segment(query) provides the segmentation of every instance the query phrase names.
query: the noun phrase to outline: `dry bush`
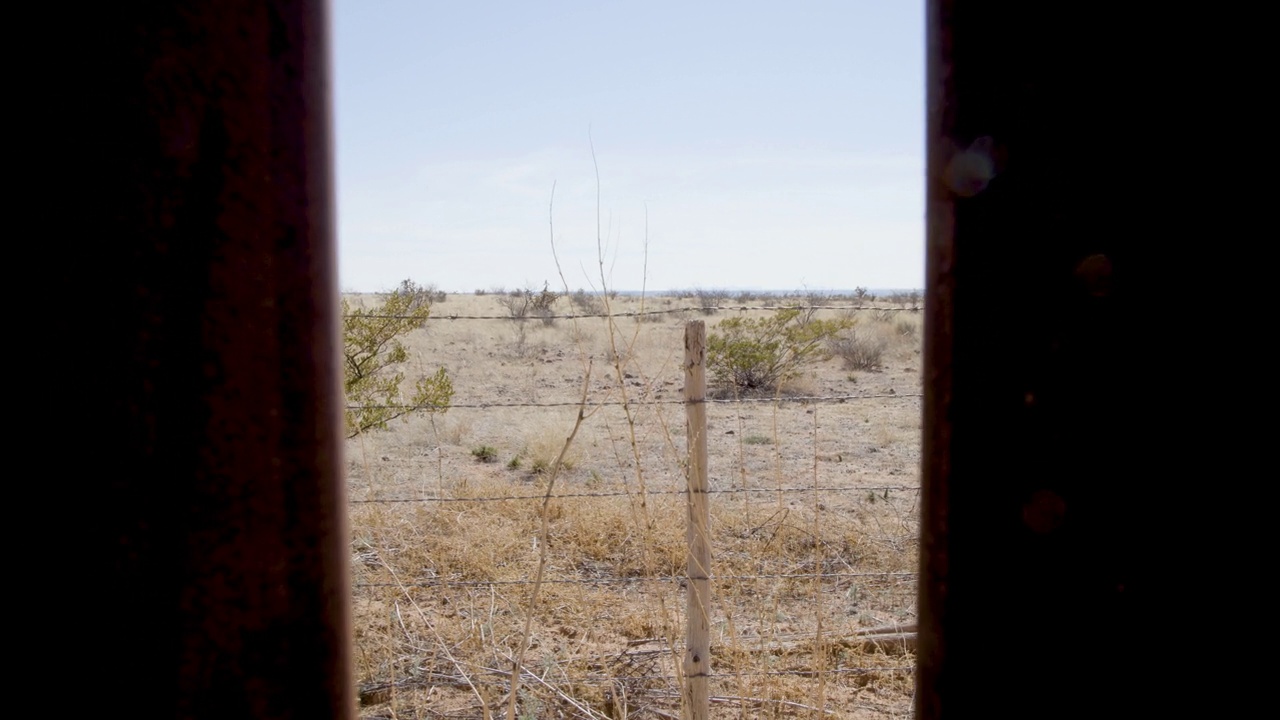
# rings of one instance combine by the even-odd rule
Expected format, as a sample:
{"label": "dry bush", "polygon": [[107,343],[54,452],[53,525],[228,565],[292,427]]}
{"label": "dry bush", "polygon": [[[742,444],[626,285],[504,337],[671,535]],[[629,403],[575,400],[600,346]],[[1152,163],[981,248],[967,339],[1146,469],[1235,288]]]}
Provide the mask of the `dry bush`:
{"label": "dry bush", "polygon": [[897,312],[887,309],[882,308],[871,311],[871,317],[874,322],[884,324],[892,324],[898,315]]}
{"label": "dry bush", "polygon": [[844,370],[875,370],[881,368],[888,344],[884,337],[873,331],[863,330],[851,330],[832,339],[829,344],[830,352],[842,359]]}
{"label": "dry bush", "polygon": [[580,288],[576,292],[569,296],[572,303],[577,313],[585,315],[602,315],[605,311],[604,301],[597,295]]}
{"label": "dry bush", "polygon": [[730,296],[729,292],[725,290],[715,289],[697,289],[693,291],[701,311],[705,315],[710,315],[715,314],[717,307],[724,305]]}
{"label": "dry bush", "polygon": [[644,307],[642,313],[635,316],[636,322],[653,323],[661,323],[669,321],[676,316],[676,313],[666,312],[656,312],[657,308],[653,307],[654,303],[650,303]]}
{"label": "dry bush", "polygon": [[473,431],[474,422],[469,415],[453,414],[447,417],[435,419],[436,429],[440,442],[451,445],[460,446],[466,443]]}
{"label": "dry bush", "polygon": [[499,298],[500,305],[505,308],[513,319],[523,320],[529,317],[540,318],[544,324],[549,326],[555,324],[554,308],[561,295],[549,289],[549,283],[544,283],[544,288],[540,291],[535,291],[530,288],[512,290]]}
{"label": "dry bush", "polygon": [[821,394],[820,387],[815,374],[811,372],[803,372],[794,375],[780,382],[777,389],[777,395],[781,397],[810,396],[816,396]]}
{"label": "dry bush", "polygon": [[[534,474],[541,474],[549,470],[563,448],[566,436],[572,423],[567,421],[561,428],[549,423],[535,427],[527,434],[519,454],[523,459],[523,465]],[[571,446],[566,452],[562,464],[564,470],[572,470],[580,464],[582,459],[582,449],[578,446]]]}
{"label": "dry bush", "polygon": [[914,339],[918,335],[919,326],[915,321],[909,318],[899,318],[894,324],[894,329],[898,336],[910,339]]}
{"label": "dry bush", "polygon": [[900,291],[891,293],[884,298],[889,302],[902,307],[919,308],[922,298],[922,293],[916,289],[912,291]]}

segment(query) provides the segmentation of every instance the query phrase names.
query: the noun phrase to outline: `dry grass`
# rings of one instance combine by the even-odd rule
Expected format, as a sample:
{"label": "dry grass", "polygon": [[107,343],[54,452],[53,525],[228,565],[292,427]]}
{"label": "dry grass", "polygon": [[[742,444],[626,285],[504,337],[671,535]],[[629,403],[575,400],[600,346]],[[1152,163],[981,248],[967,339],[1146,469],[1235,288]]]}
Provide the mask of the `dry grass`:
{"label": "dry grass", "polygon": [[[604,320],[538,322],[440,320],[408,339],[427,366],[445,365],[454,379],[457,404],[568,403],[563,407],[454,408],[440,418],[419,417],[349,442],[348,451],[357,672],[366,716],[407,718],[505,717],[512,664],[530,627],[516,705],[519,717],[679,718],[679,659],[684,631],[685,500],[683,496],[682,317],[673,314],[642,322],[620,317],[612,334]],[[885,394],[890,390],[905,397],[840,403],[715,404],[708,407],[713,551],[713,692],[719,717],[811,717],[821,704],[830,718],[909,715],[912,655],[866,645],[854,635],[862,628],[914,620],[917,492],[896,488],[918,485],[919,399],[918,332],[902,331],[896,322],[918,322],[914,314],[897,312],[882,326],[888,341],[882,370],[851,383],[836,357],[799,382],[804,395]],[[535,464],[550,465],[573,427],[589,361],[588,414],[544,505],[548,475],[532,472]],[[504,313],[494,293],[449,296],[448,314],[493,315]],[[698,306],[698,302],[648,298],[646,308]],[[478,463],[470,451],[485,445],[497,450],[497,462]],[[545,550],[544,579],[532,608],[532,581]],[[610,300],[614,313],[639,309],[634,297]]]}

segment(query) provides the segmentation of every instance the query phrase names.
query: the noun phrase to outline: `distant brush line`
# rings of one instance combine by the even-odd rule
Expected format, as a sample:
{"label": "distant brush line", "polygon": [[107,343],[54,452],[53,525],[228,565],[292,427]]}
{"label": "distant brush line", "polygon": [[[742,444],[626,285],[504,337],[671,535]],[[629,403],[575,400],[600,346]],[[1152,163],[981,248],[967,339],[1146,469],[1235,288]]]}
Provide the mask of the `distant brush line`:
{"label": "distant brush line", "polygon": [[[740,488],[708,490],[707,494],[779,493],[842,492],[859,491],[890,492],[920,491],[921,487],[908,485],[894,486],[868,486],[817,487],[753,488]],[[491,502],[513,500],[544,500],[548,496],[544,494],[534,495],[506,496],[491,496],[467,498],[446,498],[428,497],[349,500],[349,504],[381,504],[427,502],[451,503],[472,502]],[[578,498],[593,498],[668,495],[685,495],[687,490],[641,491],[616,491],[556,494],[549,496],[553,499]]]}
{"label": "distant brush line", "polygon": [[[618,405],[680,405],[706,403],[715,404],[794,402],[800,403],[823,402],[843,402],[855,400],[913,398],[924,397],[921,393],[893,393],[857,395],[819,396],[757,397],[753,398],[710,398],[703,400],[661,400],[653,399],[637,400],[626,403],[621,401],[599,402],[588,402],[587,406]],[[542,403],[524,402],[465,403],[449,404],[448,409],[463,408],[478,409],[524,407],[526,408],[577,407],[583,403],[576,401]],[[350,405],[345,408],[351,410],[376,409],[401,410],[418,410],[429,411],[431,407],[423,407],[399,405]]]}
{"label": "distant brush line", "polygon": [[[782,310],[788,309],[807,310],[879,311],[890,312],[922,312],[920,307],[893,307],[887,308],[864,306],[822,305],[742,306],[687,307],[653,310],[606,313],[551,315],[540,315],[530,314],[518,317],[510,315],[457,315],[431,314],[426,320],[493,320],[540,321],[544,320],[630,317],[715,311]],[[415,316],[398,315],[361,314],[345,316],[379,319],[422,319]]]}

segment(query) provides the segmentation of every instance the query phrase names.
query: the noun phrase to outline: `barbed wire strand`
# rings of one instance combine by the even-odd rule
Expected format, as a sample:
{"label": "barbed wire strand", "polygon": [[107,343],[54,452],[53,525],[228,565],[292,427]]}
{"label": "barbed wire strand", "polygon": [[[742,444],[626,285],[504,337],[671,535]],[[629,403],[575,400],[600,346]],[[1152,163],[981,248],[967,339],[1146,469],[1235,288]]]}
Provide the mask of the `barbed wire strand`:
{"label": "barbed wire strand", "polygon": [[[914,672],[913,665],[866,666],[853,666],[825,669],[820,671],[811,669],[771,670],[723,672],[714,672],[707,674],[711,679],[724,678],[777,676],[793,675],[814,676],[825,674],[860,674]],[[361,693],[396,687],[411,687],[431,681],[465,683],[462,675],[452,675],[431,671],[424,676],[397,681],[360,683]],[[636,674],[630,675],[564,677],[559,681],[563,684],[582,684],[611,683],[630,680],[636,681],[657,680],[682,680],[681,676],[662,674]],[[470,678],[476,684],[505,687],[506,682],[483,679],[480,672]],[[500,677],[509,677],[510,671],[493,668],[478,668]],[[617,660],[625,659],[627,652],[617,655]],[[534,677],[531,671],[526,669],[522,673]]]}
{"label": "barbed wire strand", "polygon": [[[621,401],[602,401],[588,402],[587,407],[610,406],[620,406],[714,404],[724,405],[744,403],[803,403],[832,402],[841,403],[857,400],[923,398],[923,393],[890,393],[854,395],[758,397],[742,398],[709,398],[704,400],[664,399],[641,399],[625,403]],[[582,403],[578,401],[559,401],[555,402],[504,402],[450,403],[446,409],[534,408],[579,407]],[[421,410],[428,413],[432,406],[391,405],[347,405],[346,410]]]}
{"label": "barbed wire strand", "polygon": [[[705,494],[782,493],[843,492],[871,491],[878,492],[920,491],[921,487],[916,485],[881,486],[864,485],[853,486],[761,488],[730,488],[706,490]],[[351,504],[383,504],[429,502],[449,503],[476,502],[490,502],[516,500],[545,500],[545,494],[529,495],[466,497],[426,497],[355,499],[347,501]],[[558,494],[551,495],[552,499],[629,497],[641,495],[640,491],[620,491],[586,492]],[[643,493],[646,497],[660,495],[686,495],[688,490],[649,490]]]}

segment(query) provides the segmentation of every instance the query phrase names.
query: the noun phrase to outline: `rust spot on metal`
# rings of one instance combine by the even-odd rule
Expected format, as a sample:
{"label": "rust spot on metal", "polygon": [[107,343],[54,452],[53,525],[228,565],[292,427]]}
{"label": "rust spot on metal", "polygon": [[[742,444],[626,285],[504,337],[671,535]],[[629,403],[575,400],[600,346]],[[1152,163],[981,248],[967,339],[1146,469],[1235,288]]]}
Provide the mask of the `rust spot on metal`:
{"label": "rust spot on metal", "polygon": [[1113,270],[1111,261],[1105,254],[1093,254],[1083,259],[1076,267],[1075,276],[1089,295],[1099,298],[1108,296],[1112,290],[1112,280]]}
{"label": "rust spot on metal", "polygon": [[1028,502],[1023,505],[1022,516],[1024,524],[1034,532],[1043,535],[1053,532],[1061,527],[1064,521],[1067,510],[1065,501],[1057,494],[1050,490],[1044,489],[1035,492]]}

